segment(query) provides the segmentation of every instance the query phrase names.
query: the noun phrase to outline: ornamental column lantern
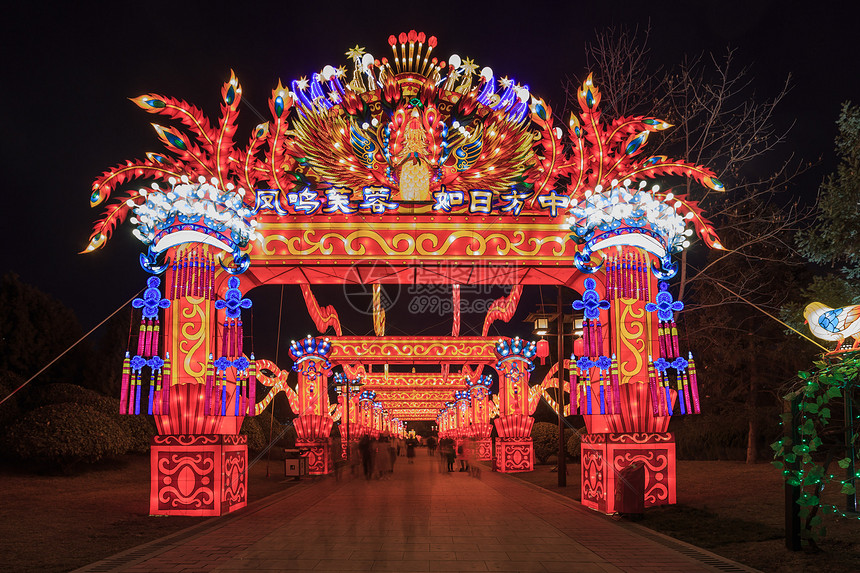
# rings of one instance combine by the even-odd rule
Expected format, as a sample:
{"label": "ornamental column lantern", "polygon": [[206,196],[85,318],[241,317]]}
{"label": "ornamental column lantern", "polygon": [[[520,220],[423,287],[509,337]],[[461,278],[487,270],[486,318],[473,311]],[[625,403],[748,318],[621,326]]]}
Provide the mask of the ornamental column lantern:
{"label": "ornamental column lantern", "polygon": [[359,417],[360,431],[362,436],[366,435],[371,436],[373,435],[374,413],[373,405],[375,400],[376,393],[369,390],[363,390],[359,396],[359,401],[360,419]]}
{"label": "ornamental column lantern", "polygon": [[468,432],[471,422],[470,395],[468,391],[455,391],[454,394],[456,429],[458,437],[461,440],[468,437]]}
{"label": "ornamental column lantern", "polygon": [[334,422],[329,414],[328,379],[332,374],[329,358],[331,347],[328,338],[308,336],[299,341],[292,341],[289,351],[290,356],[294,362],[293,369],[298,375],[297,393],[298,403],[298,416],[294,422],[297,434],[296,447],[308,452],[309,473],[315,475],[327,474],[333,470],[333,463],[328,445],[328,439]]}
{"label": "ornamental column lantern", "polygon": [[537,351],[535,342],[530,342],[516,337],[512,339],[499,339],[494,351],[498,360],[495,367],[499,374],[500,417],[494,422],[498,433],[496,452],[496,463],[498,471],[507,472],[532,471],[534,464],[534,452],[530,433],[534,422],[530,405],[528,380],[529,374],[534,368],[532,360]]}
{"label": "ornamental column lantern", "polygon": [[491,460],[492,450],[491,436],[492,426],[490,422],[490,408],[489,403],[492,378],[488,376],[480,376],[466,380],[471,403],[472,429],[472,435],[477,439],[478,453],[478,460]]}

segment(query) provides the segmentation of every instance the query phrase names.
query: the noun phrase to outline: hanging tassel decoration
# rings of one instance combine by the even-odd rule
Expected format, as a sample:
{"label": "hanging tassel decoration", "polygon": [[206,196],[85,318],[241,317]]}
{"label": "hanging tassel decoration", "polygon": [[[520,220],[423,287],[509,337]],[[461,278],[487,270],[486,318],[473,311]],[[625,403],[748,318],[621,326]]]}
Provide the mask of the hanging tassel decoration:
{"label": "hanging tassel decoration", "polygon": [[169,401],[171,381],[171,365],[169,352],[166,355],[163,373],[162,386],[161,406],[159,408],[159,413],[163,415],[169,415]]}
{"label": "hanging tassel decoration", "polygon": [[[569,415],[578,415],[578,410],[577,404],[578,398],[578,389],[576,377],[576,368],[570,368],[569,375],[570,401],[570,411]],[[575,357],[571,355],[571,362],[575,362]]]}
{"label": "hanging tassel decoration", "polygon": [[130,361],[129,352],[127,351],[124,358],[122,367],[121,382],[120,411],[121,414],[126,414],[128,410],[128,401],[130,377]]}
{"label": "hanging tassel decoration", "polygon": [[694,413],[699,414],[700,410],[699,395],[697,381],[696,369],[692,353],[689,353],[688,362],[689,362],[688,369],[693,402],[693,407]]}
{"label": "hanging tassel decoration", "polygon": [[141,320],[139,327],[138,336],[137,355],[140,356],[144,355],[145,347],[146,321],[143,317]]}
{"label": "hanging tassel decoration", "polygon": [[249,397],[248,404],[247,415],[251,416],[255,415],[256,397],[256,366],[254,354],[252,353],[250,357],[249,375],[248,382],[248,393]]}
{"label": "hanging tassel decoration", "polygon": [[668,375],[665,371],[661,373],[661,378],[664,392],[665,396],[666,413],[668,416],[672,416],[673,412],[669,382],[668,381]]}
{"label": "hanging tassel decoration", "polygon": [[151,346],[151,356],[156,356],[159,352],[160,323],[157,317],[152,321]]}
{"label": "hanging tassel decoration", "polygon": [[683,388],[683,371],[677,371],[676,374],[676,384],[678,395],[679,404],[681,416],[687,414],[687,410]]}
{"label": "hanging tassel decoration", "polygon": [[694,410],[689,388],[689,373],[682,369],[681,373],[683,377],[684,395],[686,403],[687,414],[693,414]]}
{"label": "hanging tassel decoration", "polygon": [[205,254],[201,249],[198,256],[198,295],[196,296],[203,298],[205,295],[206,271],[206,265]]}
{"label": "hanging tassel decoration", "polygon": [[236,377],[236,382],[234,398],[234,416],[240,416],[240,409],[242,405],[242,389],[244,385],[243,381],[243,377],[247,374],[243,372],[237,372]]}
{"label": "hanging tassel decoration", "polygon": [[648,374],[649,386],[651,398],[653,415],[656,417],[660,415],[657,387],[656,376],[655,370],[653,364],[652,358],[649,354],[648,361]]}
{"label": "hanging tassel decoration", "polygon": [[153,356],[152,346],[153,326],[153,320],[147,320],[145,337],[144,350],[144,354],[143,356],[148,358]]}
{"label": "hanging tassel decoration", "polygon": [[591,396],[592,392],[590,376],[590,371],[586,369],[585,374],[585,382],[584,386],[585,390],[585,399],[586,411],[588,415],[592,415],[592,405]]}
{"label": "hanging tassel decoration", "polygon": [[680,354],[678,336],[677,326],[673,319],[671,322],[671,337],[673,348],[675,353],[674,356],[679,358]]}
{"label": "hanging tassel decoration", "polygon": [[599,398],[600,414],[605,416],[606,412],[605,391],[604,370],[600,368],[599,377]]}
{"label": "hanging tassel decoration", "polygon": [[190,253],[187,249],[183,254],[183,280],[182,284],[183,292],[183,296],[187,298],[192,294],[189,289],[190,275]]}
{"label": "hanging tassel decoration", "polygon": [[650,292],[650,280],[649,269],[650,265],[649,258],[647,254],[643,254],[644,296],[644,301],[649,302],[651,301]]}
{"label": "hanging tassel decoration", "polygon": [[613,396],[613,414],[621,414],[620,386],[618,362],[615,354],[612,355],[611,372],[611,377]]}
{"label": "hanging tassel decoration", "polygon": [[226,416],[226,410],[228,398],[227,395],[227,373],[224,369],[222,377],[221,400],[220,406],[221,416]]}
{"label": "hanging tassel decoration", "polygon": [[151,373],[150,380],[148,398],[147,414],[152,416],[153,410],[153,406],[155,395],[156,389],[158,385],[158,376],[159,370],[153,370]]}
{"label": "hanging tassel decoration", "polygon": [[212,300],[214,297],[213,291],[215,282],[215,260],[210,254],[207,258],[208,261],[209,275],[206,279],[206,299]]}
{"label": "hanging tassel decoration", "polygon": [[172,268],[171,294],[171,300],[176,300],[177,296],[177,258],[175,255],[171,264]]}
{"label": "hanging tassel decoration", "polygon": [[606,296],[608,300],[612,301],[613,297],[612,293],[614,288],[613,283],[613,275],[612,271],[613,265],[613,259],[611,256],[607,256],[605,264],[606,280]]}
{"label": "hanging tassel decoration", "polygon": [[223,356],[227,356],[229,352],[229,346],[230,336],[229,338],[230,331],[229,320],[226,318],[223,324],[222,339],[221,351]]}
{"label": "hanging tassel decoration", "polygon": [[141,371],[137,371],[135,375],[135,389],[134,412],[135,416],[140,414],[140,406],[142,383]]}
{"label": "hanging tassel decoration", "polygon": [[195,297],[200,297],[202,293],[201,284],[201,279],[202,257],[200,252],[195,248],[194,255],[194,283],[193,288]]}
{"label": "hanging tassel decoration", "polygon": [[598,318],[596,325],[595,348],[595,357],[601,356],[603,347],[603,331],[602,324]]}
{"label": "hanging tassel decoration", "polygon": [[642,263],[638,252],[633,257],[633,274],[636,278],[636,288],[634,293],[634,298],[637,300],[642,300]]}
{"label": "hanging tassel decoration", "polygon": [[212,399],[214,379],[213,362],[213,354],[210,352],[207,362],[206,370],[205,387],[204,412],[207,416],[212,414]]}
{"label": "hanging tassel decoration", "polygon": [[236,352],[235,356],[239,357],[243,356],[243,336],[244,338],[243,325],[241,319],[238,320],[236,343]]}

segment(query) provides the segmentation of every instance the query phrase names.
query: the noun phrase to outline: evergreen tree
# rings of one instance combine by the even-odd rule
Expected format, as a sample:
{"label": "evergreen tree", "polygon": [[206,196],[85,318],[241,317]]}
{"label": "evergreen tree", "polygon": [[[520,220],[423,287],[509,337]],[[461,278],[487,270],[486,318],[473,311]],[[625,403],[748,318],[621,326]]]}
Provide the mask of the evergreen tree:
{"label": "evergreen tree", "polygon": [[[81,337],[82,331],[74,312],[57,300],[36,288],[21,281],[17,274],[9,273],[0,278],[0,371],[9,371],[26,380],[58,356]],[[84,385],[91,377],[92,354],[89,345],[84,341],[39,377],[33,384],[41,385],[56,382],[68,382]]]}
{"label": "evergreen tree", "polygon": [[836,151],[840,161],[835,172],[828,177],[820,188],[816,223],[808,230],[799,234],[799,246],[804,255],[813,262],[832,265],[843,264],[842,270],[849,279],[860,278],[860,107],[844,102],[837,124],[839,132],[836,138]]}

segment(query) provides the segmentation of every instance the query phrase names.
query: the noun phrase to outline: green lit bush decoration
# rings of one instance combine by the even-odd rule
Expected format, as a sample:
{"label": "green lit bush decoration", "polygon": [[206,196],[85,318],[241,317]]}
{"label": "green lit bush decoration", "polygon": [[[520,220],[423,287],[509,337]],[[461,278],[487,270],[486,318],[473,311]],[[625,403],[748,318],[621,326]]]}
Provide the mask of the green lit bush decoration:
{"label": "green lit bush decoration", "polygon": [[[860,369],[860,351],[846,354],[828,356],[824,360],[816,362],[814,370],[798,372],[802,385],[784,398],[789,402],[797,402],[798,418],[789,413],[782,414],[783,425],[789,427],[793,424],[794,441],[790,435],[782,438],[771,445],[775,453],[773,465],[782,471],[787,484],[799,488],[800,517],[802,521],[802,537],[811,547],[816,547],[816,541],[827,534],[822,516],[831,515],[852,518],[833,504],[823,502],[821,494],[833,484],[840,489],[840,494],[847,496],[855,495],[854,479],[860,477],[854,458],[857,449],[858,433],[853,431],[858,419],[850,406],[852,394],[858,386]],[[849,400],[849,407],[845,409],[847,418],[845,427],[832,423],[833,410],[845,406],[845,400]],[[840,436],[850,436],[848,445]]]}

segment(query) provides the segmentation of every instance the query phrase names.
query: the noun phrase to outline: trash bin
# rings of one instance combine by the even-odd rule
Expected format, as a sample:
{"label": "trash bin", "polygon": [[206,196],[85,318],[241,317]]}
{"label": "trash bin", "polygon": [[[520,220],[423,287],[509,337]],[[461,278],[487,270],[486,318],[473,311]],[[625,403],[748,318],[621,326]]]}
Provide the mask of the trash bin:
{"label": "trash bin", "polygon": [[633,462],[619,472],[616,484],[615,505],[615,511],[620,514],[635,519],[640,519],[644,513],[644,499],[645,477],[644,464],[641,462]]}
{"label": "trash bin", "polygon": [[298,449],[285,449],[285,476],[299,478],[308,475],[308,458],[307,454]]}

